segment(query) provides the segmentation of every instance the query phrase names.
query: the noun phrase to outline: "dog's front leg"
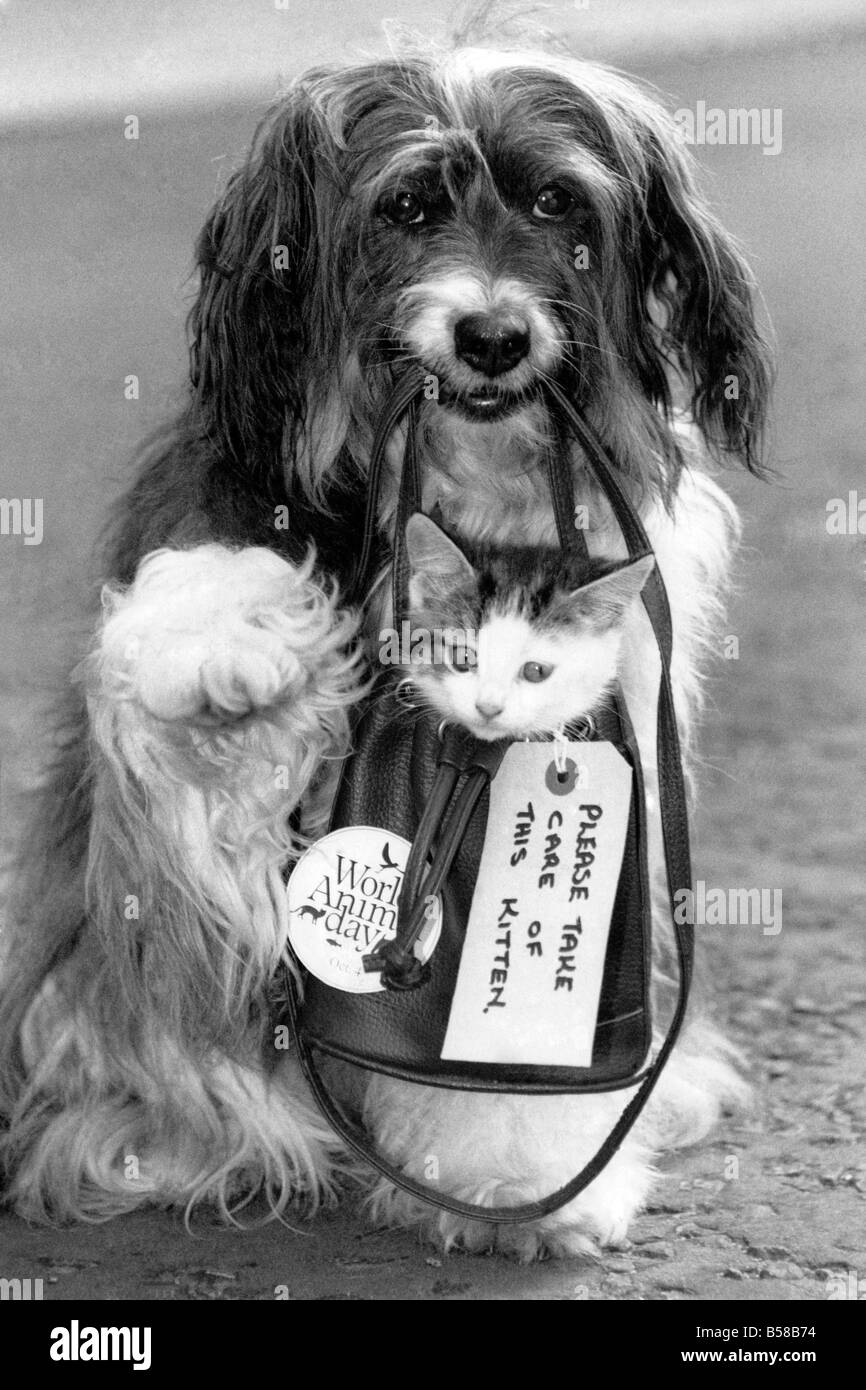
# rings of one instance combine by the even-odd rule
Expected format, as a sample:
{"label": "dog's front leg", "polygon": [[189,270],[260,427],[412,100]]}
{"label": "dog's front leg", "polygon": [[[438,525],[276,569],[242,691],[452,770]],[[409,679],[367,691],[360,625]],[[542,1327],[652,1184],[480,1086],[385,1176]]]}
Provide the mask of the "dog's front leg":
{"label": "dog's front leg", "polygon": [[86,670],[92,741],[92,814],[84,926],[72,953],[48,976],[26,1015],[21,1036],[27,1078],[11,1127],[18,1168],[14,1189],[22,1211],[103,1217],[150,1200],[187,1202],[207,1196],[226,1206],[239,1191],[264,1187],[277,1205],[302,1191],[316,1199],[328,1187],[336,1144],[271,1032],[268,986],[285,947],[287,915],[281,872],[293,846],[288,818],[330,757],[340,757],[359,683],[354,620],[314,576],[312,561],[296,568],[269,551],[208,545],[185,551],[159,551],[145,558],[131,587],[106,593],[104,628]]}
{"label": "dog's front leg", "polygon": [[[470,1092],[422,1086],[374,1074],[364,1100],[364,1117],[382,1151],[410,1176],[447,1195],[482,1206],[513,1206],[541,1199],[565,1184],[592,1156],[609,1134],[627,1099],[624,1093],[571,1096],[540,1096]],[[633,1132],[601,1173],[582,1194],[558,1212],[538,1222],[501,1225],[454,1215],[422,1202],[380,1178],[372,1188],[368,1201],[373,1220],[393,1225],[416,1227],[442,1248],[495,1249],[528,1260],[547,1254],[569,1256],[598,1253],[598,1247],[623,1243],[632,1219],[645,1203],[654,1181],[651,1149]]]}
{"label": "dog's front leg", "polygon": [[[291,848],[290,817],[329,757],[337,760],[346,747],[349,709],[358,695],[358,658],[352,646],[356,622],[313,576],[312,559],[298,569],[266,549],[234,550],[211,544],[186,551],[160,551],[144,559],[131,589],[105,593],[106,618],[91,669],[89,704],[98,765],[90,868],[95,910],[101,909],[100,874],[106,856],[123,840],[122,860],[139,864],[145,893],[153,870],[172,881],[215,931],[221,925],[265,980],[271,976],[285,945],[286,913],[280,873]],[[150,855],[144,857],[139,836],[145,831]]]}

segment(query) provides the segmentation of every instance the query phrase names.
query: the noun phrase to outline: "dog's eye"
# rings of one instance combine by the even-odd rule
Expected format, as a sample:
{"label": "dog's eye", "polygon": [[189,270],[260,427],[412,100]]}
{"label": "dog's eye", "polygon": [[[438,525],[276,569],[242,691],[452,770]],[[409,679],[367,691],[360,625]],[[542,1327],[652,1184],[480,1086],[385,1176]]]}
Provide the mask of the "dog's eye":
{"label": "dog's eye", "polygon": [[552,184],[544,187],[538,192],[533,209],[533,215],[542,220],[550,220],[563,217],[571,208],[574,202],[572,195],[559,185]]}
{"label": "dog's eye", "polygon": [[425,221],[425,214],[423,204],[417,195],[408,190],[400,190],[384,199],[380,207],[380,211],[387,220],[396,225],[404,225],[419,224]]}
{"label": "dog's eye", "polygon": [[550,675],[553,669],[552,665],[544,663],[532,662],[528,662],[521,668],[520,675],[527,681],[531,683],[540,683],[546,680]]}

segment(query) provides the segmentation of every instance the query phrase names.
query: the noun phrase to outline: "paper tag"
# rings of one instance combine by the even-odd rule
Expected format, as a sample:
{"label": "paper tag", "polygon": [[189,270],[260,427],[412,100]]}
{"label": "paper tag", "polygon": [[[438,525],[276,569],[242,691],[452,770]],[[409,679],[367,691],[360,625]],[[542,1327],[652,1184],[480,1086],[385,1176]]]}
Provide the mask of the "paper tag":
{"label": "paper tag", "polygon": [[[397,909],[410,843],[401,837],[379,828],[362,826],[342,829],[328,834],[300,857],[288,881],[289,941],[297,957],[308,970],[325,984],[353,993],[376,992],[384,988],[380,972],[365,973],[362,961],[383,939],[392,939],[396,935]],[[424,927],[415,946],[415,954],[424,962],[431,956],[441,932],[441,903],[437,897],[428,904]]]}
{"label": "paper tag", "polygon": [[612,743],[604,742],[568,743],[558,774],[552,743],[514,743],[492,783],[486,836],[441,1058],[449,1060],[586,1067],[591,1064],[606,948],[627,831],[633,770]]}

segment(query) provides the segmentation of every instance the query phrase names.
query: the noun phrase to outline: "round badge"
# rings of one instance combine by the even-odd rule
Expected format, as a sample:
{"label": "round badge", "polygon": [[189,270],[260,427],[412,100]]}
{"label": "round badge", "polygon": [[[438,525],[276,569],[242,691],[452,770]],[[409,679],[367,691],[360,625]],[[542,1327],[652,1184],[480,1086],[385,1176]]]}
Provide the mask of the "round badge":
{"label": "round badge", "polygon": [[[321,982],[354,994],[382,991],[381,972],[366,972],[362,961],[380,942],[396,936],[397,912],[405,869],[412,844],[401,837],[379,828],[362,826],[333,831],[301,855],[288,881],[289,941],[300,962]],[[441,933],[442,905],[437,896],[428,905],[425,924],[414,949],[422,963],[431,957]]]}

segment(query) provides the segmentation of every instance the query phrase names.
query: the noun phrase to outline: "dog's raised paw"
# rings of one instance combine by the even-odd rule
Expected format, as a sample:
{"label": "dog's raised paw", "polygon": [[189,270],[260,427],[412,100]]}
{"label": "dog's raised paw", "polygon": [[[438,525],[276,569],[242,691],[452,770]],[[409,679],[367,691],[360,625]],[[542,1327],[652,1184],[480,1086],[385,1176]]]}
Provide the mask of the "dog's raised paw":
{"label": "dog's raised paw", "polygon": [[124,591],[107,590],[104,599],[107,615],[99,657],[102,678],[118,688],[118,693],[141,704],[153,717],[165,721],[231,722],[296,698],[315,674],[318,652],[334,622],[332,599],[312,582],[309,563],[296,568],[270,551],[256,548],[235,551],[211,544],[186,551],[158,551],[145,559],[132,586]]}
{"label": "dog's raised paw", "polygon": [[254,622],[237,620],[228,628],[205,637],[184,632],[165,634],[150,644],[137,668],[135,682],[136,696],[152,715],[163,720],[236,719],[289,699],[306,678],[296,657],[280,638]]}

